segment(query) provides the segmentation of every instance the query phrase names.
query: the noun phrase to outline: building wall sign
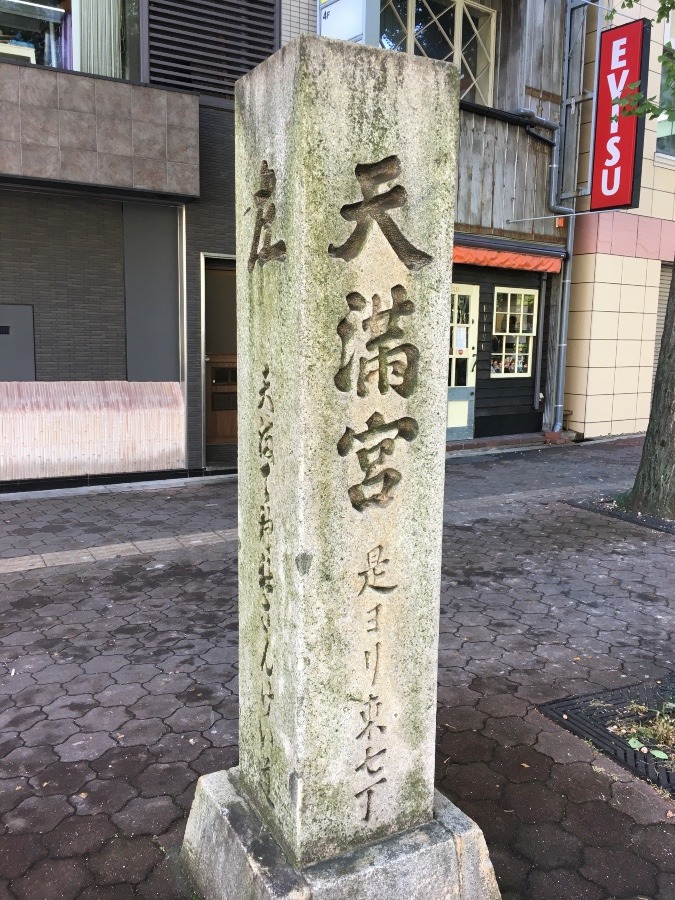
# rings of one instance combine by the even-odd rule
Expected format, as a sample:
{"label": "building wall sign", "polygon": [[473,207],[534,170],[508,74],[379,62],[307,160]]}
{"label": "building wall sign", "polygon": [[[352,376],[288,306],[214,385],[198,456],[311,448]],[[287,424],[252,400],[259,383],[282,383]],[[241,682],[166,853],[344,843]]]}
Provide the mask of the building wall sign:
{"label": "building wall sign", "polygon": [[590,210],[638,207],[639,202],[645,118],[625,115],[616,100],[629,96],[647,84],[649,54],[650,22],[646,19],[640,19],[602,32],[596,99],[597,106]]}
{"label": "building wall sign", "polygon": [[377,46],[379,42],[380,0],[321,0],[318,5],[318,22],[317,33],[325,37]]}

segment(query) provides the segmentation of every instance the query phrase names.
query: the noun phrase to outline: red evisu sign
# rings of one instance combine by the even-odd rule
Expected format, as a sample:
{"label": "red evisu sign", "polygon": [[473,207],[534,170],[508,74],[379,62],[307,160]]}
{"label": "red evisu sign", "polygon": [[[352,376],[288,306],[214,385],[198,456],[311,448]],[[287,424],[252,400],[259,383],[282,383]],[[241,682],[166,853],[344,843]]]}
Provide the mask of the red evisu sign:
{"label": "red evisu sign", "polygon": [[645,121],[643,117],[625,116],[615,101],[636,92],[635,84],[639,82],[646,90],[649,53],[650,23],[648,19],[641,19],[604,31],[601,36],[601,41],[596,102],[595,138],[590,210],[638,207],[639,201]]}

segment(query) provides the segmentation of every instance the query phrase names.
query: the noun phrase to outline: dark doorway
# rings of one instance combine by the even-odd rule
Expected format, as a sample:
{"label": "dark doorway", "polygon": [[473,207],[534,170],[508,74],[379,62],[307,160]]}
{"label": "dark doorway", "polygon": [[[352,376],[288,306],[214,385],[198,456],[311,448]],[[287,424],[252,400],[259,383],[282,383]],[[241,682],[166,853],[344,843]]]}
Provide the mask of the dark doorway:
{"label": "dark doorway", "polygon": [[237,462],[237,361],[236,322],[236,272],[234,260],[206,257],[204,263],[205,339],[205,426],[206,468],[235,469]]}

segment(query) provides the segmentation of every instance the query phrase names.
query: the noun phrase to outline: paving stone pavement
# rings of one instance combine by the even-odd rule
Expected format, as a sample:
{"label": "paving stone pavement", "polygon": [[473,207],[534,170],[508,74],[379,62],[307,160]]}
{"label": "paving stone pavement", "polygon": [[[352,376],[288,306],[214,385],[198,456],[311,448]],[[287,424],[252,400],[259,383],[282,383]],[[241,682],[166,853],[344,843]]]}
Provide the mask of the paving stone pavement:
{"label": "paving stone pavement", "polygon": [[[214,479],[182,485],[138,486],[132,490],[70,491],[38,497],[0,497],[0,554],[5,560],[84,550],[85,560],[0,572],[0,900],[114,900],[132,898],[175,900],[181,896],[165,853],[179,847],[197,776],[237,763],[237,674],[236,541],[223,539],[195,542],[202,534],[230,533],[236,522],[236,483]],[[505,900],[675,900],[675,805],[650,785],[642,783],[537,712],[540,702],[657,678],[675,670],[675,537],[566,505],[565,498],[593,496],[630,485],[641,450],[635,440],[448,460],[441,621],[437,755],[437,785],[484,829]],[[132,542],[134,554],[114,554],[109,547]],[[171,545],[138,545],[162,537]]]}

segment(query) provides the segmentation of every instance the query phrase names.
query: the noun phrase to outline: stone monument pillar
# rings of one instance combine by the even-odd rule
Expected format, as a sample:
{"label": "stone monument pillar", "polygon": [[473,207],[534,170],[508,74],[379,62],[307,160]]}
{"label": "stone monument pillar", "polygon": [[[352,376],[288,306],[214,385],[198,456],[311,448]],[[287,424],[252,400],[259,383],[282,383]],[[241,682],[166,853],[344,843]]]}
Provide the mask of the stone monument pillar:
{"label": "stone monument pillar", "polygon": [[450,64],[304,35],[278,52],[237,84],[236,123],[239,453],[240,767],[200,779],[181,856],[203,900],[265,898],[466,900],[499,896],[481,831],[433,789],[446,399],[458,116],[458,71]]}

